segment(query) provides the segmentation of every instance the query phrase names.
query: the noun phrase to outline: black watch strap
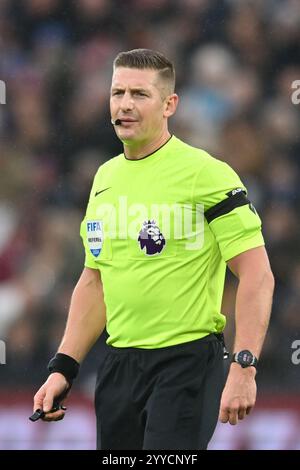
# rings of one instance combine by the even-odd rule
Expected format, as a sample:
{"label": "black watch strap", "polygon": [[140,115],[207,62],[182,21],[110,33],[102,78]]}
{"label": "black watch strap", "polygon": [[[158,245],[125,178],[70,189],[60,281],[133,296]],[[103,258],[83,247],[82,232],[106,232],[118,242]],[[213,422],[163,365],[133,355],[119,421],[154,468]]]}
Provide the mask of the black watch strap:
{"label": "black watch strap", "polygon": [[257,368],[258,360],[249,350],[242,350],[233,354],[231,362],[235,362],[239,364],[242,368],[253,367]]}

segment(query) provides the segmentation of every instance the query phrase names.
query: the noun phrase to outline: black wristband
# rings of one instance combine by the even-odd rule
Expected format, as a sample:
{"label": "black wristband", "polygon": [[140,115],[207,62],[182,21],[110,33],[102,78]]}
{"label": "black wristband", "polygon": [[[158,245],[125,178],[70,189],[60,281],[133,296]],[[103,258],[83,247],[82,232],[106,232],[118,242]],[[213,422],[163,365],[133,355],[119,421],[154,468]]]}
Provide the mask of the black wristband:
{"label": "black wristband", "polygon": [[48,369],[50,373],[58,372],[65,376],[71,387],[73,381],[77,377],[79,370],[80,364],[74,359],[70,356],[62,353],[56,353],[56,355],[50,360],[48,365]]}

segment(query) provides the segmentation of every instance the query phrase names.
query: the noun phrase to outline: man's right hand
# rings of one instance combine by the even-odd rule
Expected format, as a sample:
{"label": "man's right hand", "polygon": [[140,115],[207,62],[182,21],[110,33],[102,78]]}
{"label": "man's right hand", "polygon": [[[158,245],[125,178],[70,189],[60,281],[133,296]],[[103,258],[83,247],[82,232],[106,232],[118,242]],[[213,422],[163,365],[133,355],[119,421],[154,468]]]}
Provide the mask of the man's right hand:
{"label": "man's right hand", "polygon": [[[50,413],[50,411],[53,407],[54,400],[61,396],[64,396],[68,390],[69,386],[68,382],[65,377],[61,373],[55,372],[50,375],[45,383],[41,387],[35,395],[34,398],[34,404],[33,409],[34,413],[38,408],[42,410],[47,414],[43,417],[43,421],[57,421],[63,419],[66,411],[60,409],[60,410]],[[63,402],[59,400],[59,405]]]}

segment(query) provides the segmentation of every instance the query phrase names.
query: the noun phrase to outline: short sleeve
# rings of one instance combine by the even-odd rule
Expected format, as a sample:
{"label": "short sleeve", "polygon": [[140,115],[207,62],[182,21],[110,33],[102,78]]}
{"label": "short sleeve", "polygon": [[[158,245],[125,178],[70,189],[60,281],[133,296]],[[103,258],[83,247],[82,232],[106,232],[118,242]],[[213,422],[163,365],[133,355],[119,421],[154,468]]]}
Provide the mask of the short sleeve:
{"label": "short sleeve", "polygon": [[99,267],[95,261],[95,259],[91,252],[91,251],[87,243],[87,221],[86,217],[82,220],[80,228],[80,235],[82,239],[83,244],[85,253],[85,257],[84,266],[90,268],[95,269],[99,269]]}
{"label": "short sleeve", "polygon": [[94,178],[92,186],[90,193],[89,200],[87,207],[85,216],[81,223],[80,230],[80,235],[83,243],[85,254],[85,259],[84,266],[90,268],[95,269],[99,269],[99,264],[98,266],[88,244],[87,235],[87,215],[91,200],[93,195],[95,191],[96,181],[99,181],[100,175],[100,167],[97,172]]}
{"label": "short sleeve", "polygon": [[230,166],[223,162],[211,157],[211,158],[199,173],[195,183],[194,194],[196,202],[204,205],[204,212],[207,223],[217,242],[223,259],[226,261],[243,252],[256,247],[264,245],[264,241],[261,230],[261,220],[256,210],[251,202],[248,198],[247,189],[241,181],[239,177]]}

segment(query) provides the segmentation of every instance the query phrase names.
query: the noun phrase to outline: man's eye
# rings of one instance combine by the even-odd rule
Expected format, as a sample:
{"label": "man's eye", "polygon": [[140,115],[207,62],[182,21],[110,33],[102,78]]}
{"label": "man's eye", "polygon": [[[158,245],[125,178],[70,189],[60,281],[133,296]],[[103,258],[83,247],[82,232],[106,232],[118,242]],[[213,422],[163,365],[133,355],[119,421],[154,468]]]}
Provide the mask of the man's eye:
{"label": "man's eye", "polygon": [[122,94],[122,91],[116,91],[112,92],[112,94],[113,96]]}
{"label": "man's eye", "polygon": [[146,93],[141,92],[137,91],[139,92],[135,92],[136,95],[141,96],[147,96]]}

